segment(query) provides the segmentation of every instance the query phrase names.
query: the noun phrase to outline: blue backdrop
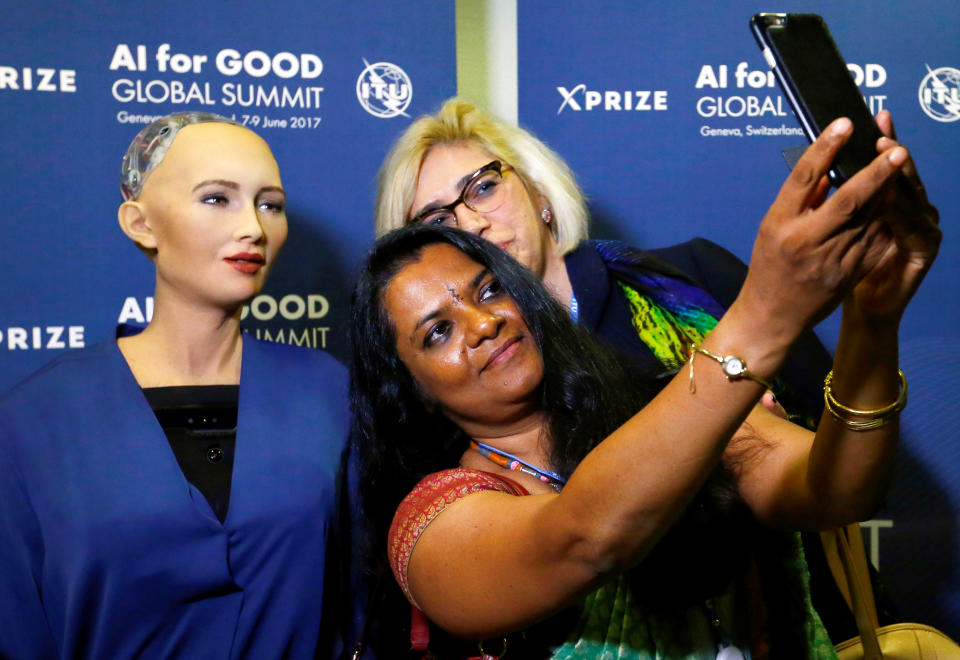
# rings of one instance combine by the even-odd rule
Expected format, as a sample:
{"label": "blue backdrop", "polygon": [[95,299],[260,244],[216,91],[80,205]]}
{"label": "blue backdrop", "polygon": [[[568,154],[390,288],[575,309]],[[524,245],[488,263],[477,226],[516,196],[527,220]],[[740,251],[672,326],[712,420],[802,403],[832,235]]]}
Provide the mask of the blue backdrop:
{"label": "blue backdrop", "polygon": [[6,273],[0,283],[0,391],[65,349],[88,345],[110,335],[117,320],[141,322],[149,318],[153,285],[153,267],[118,229],[119,164],[129,142],[150,118],[183,109],[201,109],[232,116],[252,127],[269,142],[279,163],[289,203],[290,236],[263,296],[253,301],[244,323],[245,330],[274,340],[327,348],[343,359],[348,351],[344,319],[355,266],[373,238],[371,213],[376,171],[392,140],[417,115],[428,111],[456,92],[453,6],[406,2],[303,3],[290,1],[201,3],[175,0],[152,6],[84,1],[52,5],[22,3],[6,8],[0,43],[0,185],[7,203],[3,218]]}
{"label": "blue backdrop", "polygon": [[[643,247],[659,247],[697,236],[713,239],[748,261],[756,228],[788,172],[780,149],[806,143],[748,28],[749,16],[762,11],[814,12],[823,15],[873,111],[891,110],[901,139],[912,151],[932,199],[940,209],[945,235],[939,258],[903,322],[901,365],[910,380],[910,404],[904,414],[901,464],[887,506],[868,530],[868,542],[904,615],[960,634],[960,475],[960,449],[954,421],[960,383],[960,274],[956,267],[960,243],[952,227],[960,209],[956,193],[960,136],[960,4],[928,0],[861,3],[795,1],[787,7],[751,2],[602,3],[585,12],[579,4],[526,0],[518,4],[519,120],[568,160],[590,200],[595,236],[617,237]],[[834,347],[839,319],[834,316],[817,329],[828,348]]]}
{"label": "blue backdrop", "polygon": [[[265,293],[253,302],[244,329],[265,338],[329,349],[340,358],[347,356],[346,307],[354,269],[371,239],[376,170],[391,142],[413,117],[433,110],[456,91],[453,4],[359,0],[348,3],[200,3],[175,0],[152,6],[82,1],[55,7],[22,3],[7,8],[0,34],[0,185],[4,194],[3,234],[6,276],[0,279],[0,391],[59,353],[109,337],[116,322],[149,319],[153,268],[116,226],[119,164],[126,146],[148,118],[189,107],[232,115],[261,133],[274,149],[289,197],[290,239]],[[582,4],[524,0],[518,4],[519,119],[569,160],[591,200],[595,234],[653,248],[704,235],[747,259],[756,227],[787,172],[779,150],[803,142],[747,27],[752,13],[786,9],[749,2],[602,3],[585,10]],[[891,109],[902,140],[912,149],[946,229],[940,257],[903,324],[902,366],[911,384],[911,402],[904,414],[903,457],[888,506],[874,524],[872,550],[906,618],[926,621],[960,635],[960,475],[960,448],[954,428],[960,382],[960,274],[955,266],[960,244],[951,227],[960,209],[955,192],[960,126],[960,5],[934,0],[884,0],[871,3],[793,2],[789,11],[814,11],[824,16],[847,59],[861,75],[861,89],[875,110]],[[834,346],[836,318],[819,328],[827,346]]]}

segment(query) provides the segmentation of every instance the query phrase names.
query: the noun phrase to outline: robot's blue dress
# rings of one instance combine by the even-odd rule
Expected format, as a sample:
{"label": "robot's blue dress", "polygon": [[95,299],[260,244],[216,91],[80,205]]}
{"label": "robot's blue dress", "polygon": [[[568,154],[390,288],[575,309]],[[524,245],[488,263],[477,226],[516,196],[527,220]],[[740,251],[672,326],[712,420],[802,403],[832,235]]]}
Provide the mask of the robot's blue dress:
{"label": "robot's blue dress", "polygon": [[114,340],[61,356],[0,398],[0,657],[18,658],[238,658],[313,657],[321,622],[326,546],[334,515],[337,476],[348,427],[346,370],[326,353],[257,341],[244,336],[236,444],[228,515],[221,525],[202,494],[185,480],[163,432]]}

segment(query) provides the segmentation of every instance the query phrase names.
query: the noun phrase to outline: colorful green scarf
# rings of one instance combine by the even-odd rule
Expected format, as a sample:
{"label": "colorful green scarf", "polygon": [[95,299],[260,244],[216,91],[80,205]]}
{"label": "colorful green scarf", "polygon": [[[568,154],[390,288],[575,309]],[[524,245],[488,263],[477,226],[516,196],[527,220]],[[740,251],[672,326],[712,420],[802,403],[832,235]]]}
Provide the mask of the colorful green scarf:
{"label": "colorful green scarf", "polygon": [[[646,611],[637,603],[626,576],[622,575],[593,592],[586,598],[578,624],[565,643],[553,651],[552,660],[596,659],[610,660],[715,660],[718,649],[716,632],[712,629],[705,607],[693,607],[668,616]],[[706,293],[684,281],[661,275],[643,276],[642,286],[650,294],[644,294],[622,281],[617,281],[627,299],[637,334],[667,370],[676,371],[687,361],[690,343],[700,343],[716,325],[723,311]],[[801,592],[806,618],[794,624],[802,628],[808,649],[807,657],[811,660],[836,658],[833,646],[809,599],[809,576],[803,554],[799,534],[793,534],[791,546],[776,559],[782,571],[794,577],[792,581]],[[736,621],[744,615],[737,608],[737,581],[733,581],[726,591],[713,600],[722,621]],[[623,244],[600,242],[599,252],[609,263],[612,249]],[[623,254],[613,254],[612,258],[623,258]]]}

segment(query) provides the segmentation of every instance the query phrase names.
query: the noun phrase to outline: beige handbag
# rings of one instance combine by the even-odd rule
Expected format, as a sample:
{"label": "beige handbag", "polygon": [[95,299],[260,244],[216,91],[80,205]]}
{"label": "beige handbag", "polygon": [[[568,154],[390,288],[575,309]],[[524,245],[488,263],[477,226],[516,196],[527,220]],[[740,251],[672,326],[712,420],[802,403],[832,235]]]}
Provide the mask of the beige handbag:
{"label": "beige handbag", "polygon": [[854,615],[860,635],[836,645],[835,649],[840,660],[960,660],[960,647],[946,635],[932,627],[921,624],[903,623],[879,627],[874,597],[868,570],[865,550],[859,525],[855,523],[842,528],[821,532],[821,537],[828,564],[839,588]]}

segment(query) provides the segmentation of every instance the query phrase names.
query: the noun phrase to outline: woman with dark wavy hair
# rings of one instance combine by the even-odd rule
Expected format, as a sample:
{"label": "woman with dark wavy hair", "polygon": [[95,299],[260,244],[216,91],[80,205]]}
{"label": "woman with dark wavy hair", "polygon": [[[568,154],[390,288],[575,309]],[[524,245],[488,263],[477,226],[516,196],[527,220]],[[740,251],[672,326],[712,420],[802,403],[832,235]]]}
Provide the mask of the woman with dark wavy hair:
{"label": "woman with dark wavy hair", "polygon": [[[935,256],[939,238],[935,213],[903,214],[902,199],[876,194],[899,170],[917,183],[907,151],[893,145],[828,199],[825,173],[848,131],[827,132],[808,150],[761,224],[746,284],[706,339],[690,343],[688,364],[652,398],[637,388],[532,274],[490,243],[456,229],[412,227],[389,234],[377,242],[354,293],[352,402],[364,504],[375,564],[385,544],[394,576],[413,608],[413,636],[420,640],[420,611],[434,623],[432,649],[445,658],[475,654],[478,639],[481,654],[500,653],[505,643],[511,657],[831,658],[832,646],[810,604],[796,537],[776,529],[825,528],[865,518],[878,506],[889,478],[897,439],[897,415],[906,403],[906,380],[897,370],[897,330],[902,312]],[[833,370],[824,388],[828,409],[814,435],[756,405],[796,338],[843,300],[844,314]],[[406,609],[395,590],[385,589],[385,602],[376,615],[382,654],[404,648]]]}

